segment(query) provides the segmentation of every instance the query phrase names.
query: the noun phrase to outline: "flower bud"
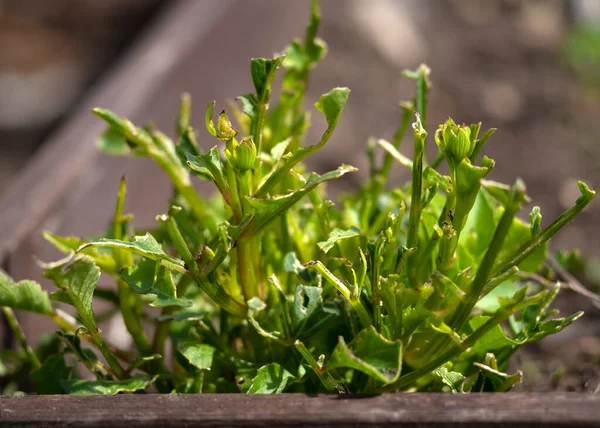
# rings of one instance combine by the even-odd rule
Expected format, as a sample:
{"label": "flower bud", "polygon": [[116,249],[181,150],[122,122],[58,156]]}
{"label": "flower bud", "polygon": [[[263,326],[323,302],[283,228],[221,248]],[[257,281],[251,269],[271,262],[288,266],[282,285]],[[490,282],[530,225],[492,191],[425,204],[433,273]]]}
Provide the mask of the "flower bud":
{"label": "flower bud", "polygon": [[242,171],[246,171],[254,168],[254,166],[257,154],[257,150],[252,138],[248,138],[241,141],[237,147],[235,152],[236,154],[236,165],[238,170]]}
{"label": "flower bud", "polygon": [[237,135],[238,131],[234,129],[225,111],[222,111],[218,118],[217,127],[217,132],[219,139],[223,140],[227,140],[231,139]]}
{"label": "flower bud", "polygon": [[469,127],[464,125],[460,126],[456,125],[452,119],[449,119],[444,125],[442,131],[445,149],[448,156],[458,162],[465,157],[470,156],[474,147],[471,140],[471,131]]}

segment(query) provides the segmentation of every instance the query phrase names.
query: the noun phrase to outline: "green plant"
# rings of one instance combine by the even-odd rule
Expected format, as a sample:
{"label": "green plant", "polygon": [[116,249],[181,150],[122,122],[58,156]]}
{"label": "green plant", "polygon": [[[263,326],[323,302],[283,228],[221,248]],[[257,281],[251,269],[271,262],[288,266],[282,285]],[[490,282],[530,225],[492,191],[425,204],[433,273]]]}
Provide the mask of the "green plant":
{"label": "green plant", "polygon": [[[59,289],[49,295],[32,281],[15,282],[5,274],[0,279],[0,302],[22,346],[5,372],[20,373],[29,368],[38,393],[113,393],[154,388],[165,393],[235,392],[274,393],[285,391],[369,393],[379,391],[507,391],[522,377],[504,373],[509,359],[518,347],[563,329],[582,314],[557,319],[549,307],[558,290],[530,280],[545,259],[548,240],[592,200],[596,193],[580,182],[581,195],[573,207],[543,229],[539,207],[532,208],[529,224],[515,216],[528,199],[520,179],[512,186],[485,180],[495,162],[479,155],[494,130],[480,133],[481,124],[459,125],[450,119],[433,132],[427,125],[428,67],[403,73],[416,82],[416,97],[403,105],[402,119],[392,143],[382,140],[367,147],[371,162],[369,179],[352,195],[344,196],[338,205],[326,199],[322,184],[356,170],[347,164],[324,174],[307,173],[303,161],[324,146],[332,136],[349,95],[348,88],[334,88],[314,104],[328,124],[317,144],[304,147],[304,135],[311,121],[303,106],[310,70],[326,55],[326,45],[316,37],[320,15],[315,1],[304,41],[294,41],[282,55],[250,62],[255,92],[240,97],[243,110],[231,107],[237,123],[235,127],[224,110],[213,123],[213,102],[206,109],[206,129],[217,145],[203,152],[190,125],[190,97],[182,97],[176,142],[151,127],[141,128],[105,109],[93,111],[110,125],[98,143],[108,153],[152,157],[172,180],[174,192],[169,211],[158,216],[155,229],[131,233],[131,215],[124,214],[125,181],[121,180],[115,214],[105,238],[90,240],[44,233],[47,240],[68,255],[63,261],[44,265],[45,274]],[[28,346],[11,309],[27,310],[49,316],[61,330],[34,350]],[[96,324],[104,315],[92,311],[93,297],[112,306],[107,316],[121,313],[136,351],[117,349],[105,340]],[[412,181],[396,188],[386,184],[395,161],[412,171]],[[203,199],[192,189],[192,178],[214,182],[218,197]],[[398,151],[413,118],[414,157],[410,160]],[[284,70],[280,97],[272,108],[271,86],[279,69]],[[116,279],[116,290],[98,287],[99,272]],[[424,152],[427,141],[435,141],[439,152],[429,165]],[[76,319],[53,307],[54,300],[75,308]],[[386,151],[381,166],[375,162],[373,154],[379,146]],[[76,362],[83,363],[93,379],[78,374]],[[445,159],[450,175],[436,171]]]}

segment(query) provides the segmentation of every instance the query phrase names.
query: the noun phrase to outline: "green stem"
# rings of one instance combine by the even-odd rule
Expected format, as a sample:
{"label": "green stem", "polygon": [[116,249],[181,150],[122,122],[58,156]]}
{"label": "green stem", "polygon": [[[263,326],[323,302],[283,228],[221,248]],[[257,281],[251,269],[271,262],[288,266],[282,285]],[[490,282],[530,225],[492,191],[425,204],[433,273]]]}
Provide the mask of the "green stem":
{"label": "green stem", "polygon": [[[260,272],[261,263],[260,260],[260,235],[247,238],[242,238],[237,241],[237,256],[239,274],[242,290],[246,301],[254,297],[265,298],[264,282],[261,277]],[[240,172],[236,183],[239,191],[239,197],[243,214],[251,214],[251,208],[245,197],[252,195],[252,188],[250,171]]]}
{"label": "green stem", "polygon": [[8,323],[8,324],[20,345],[23,349],[29,360],[33,370],[39,369],[41,366],[41,364],[33,349],[31,347],[27,342],[23,331],[12,309],[7,307],[2,306],[2,310]]}
{"label": "green stem", "polygon": [[88,329],[88,333],[89,333],[93,341],[96,345],[107,362],[110,367],[117,378],[121,379],[125,378],[125,372],[115,355],[111,351],[104,340],[99,330],[97,329]]}
{"label": "green stem", "polygon": [[231,296],[217,283],[206,278],[200,270],[195,259],[184,240],[173,216],[169,214],[164,219],[167,226],[167,231],[177,251],[184,261],[187,267],[189,273],[201,289],[218,305],[234,315],[245,318],[247,310],[246,305]]}
{"label": "green stem", "polygon": [[312,355],[301,341],[295,340],[294,346],[317,376],[325,388],[330,392],[336,391],[340,392],[341,391],[337,384],[330,373],[319,365]]}
{"label": "green stem", "polygon": [[[119,308],[125,325],[137,348],[143,356],[151,355],[151,345],[145,333],[141,322],[140,309],[141,302],[139,297],[123,279],[117,280]],[[124,204],[126,193],[126,182],[123,177],[120,183],[113,223],[113,238],[117,240],[123,239],[124,211]],[[113,251],[117,270],[131,266],[133,263],[132,255],[128,252],[115,248]]]}
{"label": "green stem", "polygon": [[[407,248],[417,248],[418,242],[418,230],[420,222],[421,212],[422,179],[423,167],[424,144],[427,134],[422,127],[419,115],[417,113],[415,122],[414,153],[412,176],[412,180],[411,203],[409,215],[408,225]],[[416,264],[417,256],[414,254],[407,259],[407,269],[413,281],[416,281]]]}

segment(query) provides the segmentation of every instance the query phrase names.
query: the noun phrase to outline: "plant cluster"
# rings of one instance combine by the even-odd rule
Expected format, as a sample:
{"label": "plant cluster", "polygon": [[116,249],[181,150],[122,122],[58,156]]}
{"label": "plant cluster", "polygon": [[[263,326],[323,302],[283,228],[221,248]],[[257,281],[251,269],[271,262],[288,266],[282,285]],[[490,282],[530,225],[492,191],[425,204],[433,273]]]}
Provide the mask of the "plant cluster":
{"label": "plant cluster", "polygon": [[[282,55],[250,61],[254,92],[240,97],[241,109],[229,107],[234,123],[224,110],[213,120],[214,102],[207,106],[205,126],[216,145],[206,152],[197,141],[197,133],[190,125],[190,98],[183,96],[175,141],[150,126],[141,127],[105,109],[93,111],[109,125],[98,144],[107,153],[148,157],[156,161],[174,184],[169,211],[157,216],[156,228],[142,231],[132,229],[132,216],[124,212],[126,184],[121,180],[114,217],[104,238],[60,237],[46,231],[45,238],[68,257],[42,266],[57,290],[49,294],[33,281],[14,282],[7,274],[0,277],[0,303],[23,349],[3,352],[4,373],[12,376],[30,369],[38,393],[112,393],[155,390],[165,393],[238,392],[251,393],[310,392],[368,393],[386,391],[507,391],[522,377],[505,373],[509,359],[519,347],[559,331],[581,316],[580,312],[561,319],[549,308],[558,291],[534,280],[546,256],[548,240],[594,199],[595,192],[580,182],[581,195],[574,206],[544,228],[539,208],[533,207],[528,223],[516,215],[530,201],[520,180],[511,186],[487,180],[495,161],[480,155],[494,130],[481,131],[481,123],[463,126],[450,119],[436,129],[427,125],[428,67],[403,72],[416,83],[415,99],[402,104],[401,121],[392,142],[381,140],[369,142],[370,175],[354,194],[343,196],[337,204],[327,199],[323,184],[357,170],[347,164],[324,174],[308,173],[302,161],[318,152],[331,138],[349,96],[348,88],[333,88],[314,105],[328,125],[317,143],[306,146],[303,141],[311,119],[303,104],[311,70],[326,54],[326,44],[316,36],[320,19],[318,3],[314,1],[305,40],[292,42]],[[27,344],[11,309],[30,311],[49,316],[60,330],[34,349]],[[135,349],[118,349],[104,338],[97,323],[118,314],[122,317]],[[391,168],[396,164],[411,171],[412,179],[399,187],[387,184]],[[214,182],[217,196],[207,199],[196,194],[191,181],[196,178]],[[414,140],[412,160],[398,151],[406,133]],[[100,273],[116,279],[116,289],[98,286]],[[276,74],[283,74],[279,99],[271,95]],[[424,146],[435,143],[439,154],[428,163]],[[91,309],[96,299],[111,308],[105,312]],[[74,318],[56,306],[58,302],[74,309]],[[376,161],[375,151],[383,149],[383,162]],[[447,164],[448,176],[438,169]]]}

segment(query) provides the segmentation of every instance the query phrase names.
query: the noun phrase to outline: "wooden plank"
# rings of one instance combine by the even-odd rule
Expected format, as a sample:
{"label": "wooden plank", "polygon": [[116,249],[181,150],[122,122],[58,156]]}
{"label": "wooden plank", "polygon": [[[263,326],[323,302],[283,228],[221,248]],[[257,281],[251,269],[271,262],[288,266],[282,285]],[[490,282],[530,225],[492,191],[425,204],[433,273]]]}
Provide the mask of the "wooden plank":
{"label": "wooden plank", "polygon": [[379,426],[474,426],[517,427],[540,426],[551,427],[600,426],[600,396],[572,394],[393,394],[367,397],[343,398],[325,395],[311,396],[300,394],[286,394],[269,396],[234,394],[192,395],[156,395],[82,396],[48,396],[4,397],[1,401],[2,409],[0,427],[51,427],[73,426],[98,427],[174,427],[178,426],[201,427],[240,425],[247,426],[361,426],[367,424]]}
{"label": "wooden plank", "polygon": [[171,3],[169,7],[126,54],[110,73],[93,89],[74,115],[48,140],[15,181],[8,187],[0,198],[0,260],[2,260],[19,246],[20,242],[32,232],[55,206],[65,193],[90,166],[98,155],[95,145],[87,143],[96,138],[105,126],[90,113],[90,109],[96,106],[109,106],[123,115],[134,116],[148,103],[155,90],[161,86],[175,67],[184,59],[196,42],[212,29],[222,15],[234,2],[229,0],[217,2],[202,2],[190,0],[181,0]]}

